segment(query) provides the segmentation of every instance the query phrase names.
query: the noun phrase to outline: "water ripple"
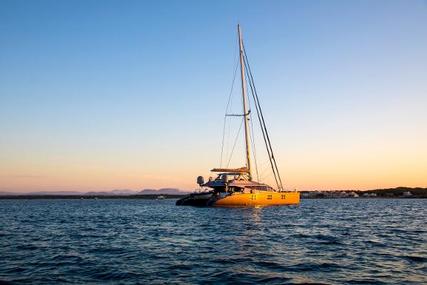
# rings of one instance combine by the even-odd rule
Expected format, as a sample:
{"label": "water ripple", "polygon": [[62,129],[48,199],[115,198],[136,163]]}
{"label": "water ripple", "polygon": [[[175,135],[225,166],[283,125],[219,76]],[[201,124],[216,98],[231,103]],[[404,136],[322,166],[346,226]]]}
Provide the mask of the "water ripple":
{"label": "water ripple", "polygon": [[130,284],[258,284],[427,284],[427,230],[426,226],[427,200],[393,199],[303,200],[299,207],[242,208],[237,209],[174,207],[174,201],[124,200],[0,200],[0,284],[7,281],[11,284],[101,284],[109,283]]}

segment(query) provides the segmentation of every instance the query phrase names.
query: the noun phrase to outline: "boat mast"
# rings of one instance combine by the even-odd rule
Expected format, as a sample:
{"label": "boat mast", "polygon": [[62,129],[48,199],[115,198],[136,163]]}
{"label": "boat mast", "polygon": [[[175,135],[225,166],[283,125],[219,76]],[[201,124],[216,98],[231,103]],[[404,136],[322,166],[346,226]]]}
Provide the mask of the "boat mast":
{"label": "boat mast", "polygon": [[246,166],[248,170],[249,180],[252,180],[251,168],[250,157],[250,144],[249,121],[249,115],[247,103],[247,97],[245,73],[244,51],[243,50],[243,41],[240,26],[239,24],[238,26],[239,47],[240,59],[241,81],[242,88],[243,106],[243,113],[245,132],[246,159]]}

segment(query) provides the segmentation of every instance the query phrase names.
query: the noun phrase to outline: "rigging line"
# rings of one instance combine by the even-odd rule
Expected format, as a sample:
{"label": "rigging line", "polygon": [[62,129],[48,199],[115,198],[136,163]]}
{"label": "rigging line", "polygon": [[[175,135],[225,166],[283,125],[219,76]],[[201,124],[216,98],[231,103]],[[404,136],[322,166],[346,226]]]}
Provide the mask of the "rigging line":
{"label": "rigging line", "polygon": [[237,144],[237,141],[241,131],[243,123],[243,119],[242,119],[239,129],[234,142],[233,146],[228,162],[226,166],[226,168],[228,168],[232,158],[236,144]]}
{"label": "rigging line", "polygon": [[256,103],[258,118],[260,122],[263,133],[264,142],[266,143],[267,152],[269,155],[271,166],[277,186],[281,191],[283,188],[282,180],[280,177],[279,169],[278,169],[275,157],[274,156],[273,149],[271,146],[271,142],[268,133],[261,107],[255,85],[252,73],[247,55],[243,45],[244,57],[245,55],[245,61],[248,71],[251,81],[250,79],[251,92],[255,102]]}
{"label": "rigging line", "polygon": [[253,153],[254,161],[255,165],[255,169],[257,178],[257,181],[260,182],[260,178],[258,168],[257,158],[256,151],[256,147],[254,139],[254,131],[252,119],[252,115],[250,115],[251,128],[251,132],[252,134],[251,138]]}
{"label": "rigging line", "polygon": [[[278,188],[280,188],[279,181],[277,177],[275,168],[271,159],[271,151],[269,147],[266,135],[266,132],[265,125],[262,124],[262,120],[260,116],[260,107],[258,103],[257,105],[257,101],[255,95],[253,84],[252,80],[249,80],[251,92],[252,96],[254,100],[257,113],[258,120],[259,120],[263,137],[265,143],[268,156],[272,171],[274,175],[275,181]],[[247,73],[249,74],[249,72],[247,69]]]}
{"label": "rigging line", "polygon": [[[258,169],[258,165],[256,153],[255,136],[254,128],[253,125],[253,121],[252,112],[250,112],[250,106],[249,107],[249,111],[248,112],[250,117],[249,122],[250,120],[250,131],[252,135],[250,136],[251,140],[253,157],[254,157],[255,169],[258,183],[259,181],[260,183],[260,178]],[[249,106],[251,102],[251,100],[249,100],[248,99]],[[249,99],[249,97],[247,98]],[[246,76],[247,78],[247,75]]]}
{"label": "rigging line", "polygon": [[265,175],[265,172],[271,168],[269,160],[267,160],[265,161],[260,163],[260,168],[259,166],[261,177],[264,173]]}
{"label": "rigging line", "polygon": [[226,123],[227,115],[230,104],[231,99],[234,87],[234,84],[238,67],[237,52],[236,54],[236,62],[232,81],[229,95],[226,107],[225,114],[223,122],[223,132],[221,148],[220,167],[222,167],[223,158],[224,146],[225,137]]}
{"label": "rigging line", "polygon": [[261,163],[260,170],[260,179],[262,179],[262,181],[265,181],[272,176],[270,161],[268,160],[266,160],[262,165]]}
{"label": "rigging line", "polygon": [[255,99],[260,111],[260,113],[262,120],[262,124],[265,130],[265,132],[268,143],[271,153],[271,159],[277,172],[278,178],[280,185],[278,185],[280,190],[283,190],[283,184],[280,175],[276,160],[275,159],[271,143],[266,126],[264,118],[262,111],[254,82],[253,77],[250,66],[245,49],[244,45],[243,44],[243,48],[245,59],[245,61],[247,64],[248,69],[251,80],[251,84],[253,87],[253,91],[254,91],[253,95],[255,95]]}
{"label": "rigging line", "polygon": [[266,166],[268,167],[264,167],[262,171],[260,171],[260,176],[263,181],[267,180],[267,178],[271,176],[271,171],[267,171],[272,169],[271,168],[270,166]]}
{"label": "rigging line", "polygon": [[[264,141],[269,159],[270,166],[272,171],[273,172],[275,181],[278,188],[280,188],[279,181],[277,177],[276,169],[274,167],[273,163],[271,159],[271,150],[268,145],[268,143],[266,137],[266,131],[263,126],[261,120],[259,113],[259,106],[256,105],[257,109],[257,113],[258,119],[260,123]],[[253,88],[251,85],[251,92],[253,95]]]}
{"label": "rigging line", "polygon": [[[260,112],[260,121],[261,127],[264,132],[265,137],[264,138],[266,145],[267,151],[269,155],[269,159],[274,176],[278,189],[280,190],[282,189],[282,185],[280,177],[280,175],[274,156],[270,141],[269,140],[268,133],[264,119],[263,120],[262,110],[259,103],[259,98],[257,98],[256,91],[254,92],[255,96],[255,100],[257,100],[257,104]],[[253,83],[254,82],[251,82],[252,86],[250,87],[254,88]]]}

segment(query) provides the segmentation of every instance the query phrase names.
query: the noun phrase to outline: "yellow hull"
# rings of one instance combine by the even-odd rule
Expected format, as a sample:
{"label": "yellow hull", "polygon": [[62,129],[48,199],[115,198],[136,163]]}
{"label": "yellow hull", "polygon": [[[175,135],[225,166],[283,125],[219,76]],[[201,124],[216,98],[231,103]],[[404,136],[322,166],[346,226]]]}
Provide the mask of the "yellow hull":
{"label": "yellow hull", "polygon": [[291,205],[295,205],[300,203],[300,192],[282,192],[264,191],[260,191],[256,193],[233,193],[232,195],[221,198],[216,201],[212,206],[221,207],[231,207],[258,206]]}

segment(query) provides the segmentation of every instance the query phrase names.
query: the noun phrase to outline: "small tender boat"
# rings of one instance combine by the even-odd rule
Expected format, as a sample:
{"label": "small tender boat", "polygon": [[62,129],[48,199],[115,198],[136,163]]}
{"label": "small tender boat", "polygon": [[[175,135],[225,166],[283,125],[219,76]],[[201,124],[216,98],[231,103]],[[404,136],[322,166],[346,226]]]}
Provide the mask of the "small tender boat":
{"label": "small tender boat", "polygon": [[[279,172],[264,119],[250,68],[244,48],[240,27],[238,25],[238,31],[240,58],[240,69],[243,104],[243,114],[239,115],[229,115],[243,117],[246,155],[246,166],[238,168],[215,168],[210,171],[217,173],[217,177],[206,182],[200,175],[197,179],[197,183],[209,191],[192,193],[178,200],[175,205],[208,206],[225,207],[283,205],[288,205],[299,204],[300,200],[300,193],[295,191],[284,191],[281,178]],[[250,111],[248,106],[247,85],[246,78],[247,74],[251,93],[256,110],[271,167],[277,185],[276,189],[266,184],[254,181],[251,170],[250,145],[250,136],[249,125]]]}

